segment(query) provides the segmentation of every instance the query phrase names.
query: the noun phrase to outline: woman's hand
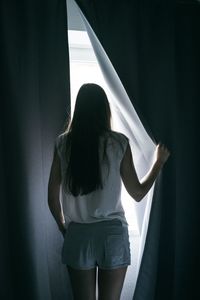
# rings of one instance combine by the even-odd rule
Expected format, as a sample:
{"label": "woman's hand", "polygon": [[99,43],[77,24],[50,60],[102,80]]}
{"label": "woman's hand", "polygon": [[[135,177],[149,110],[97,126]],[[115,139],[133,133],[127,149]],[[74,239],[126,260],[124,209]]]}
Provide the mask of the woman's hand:
{"label": "woman's hand", "polygon": [[63,236],[64,237],[65,237],[66,229],[64,226],[64,225],[60,226],[59,225],[59,229],[60,231]]}
{"label": "woman's hand", "polygon": [[170,153],[166,146],[164,144],[160,143],[159,143],[156,148],[156,161],[162,165],[164,165],[167,160],[169,157]]}

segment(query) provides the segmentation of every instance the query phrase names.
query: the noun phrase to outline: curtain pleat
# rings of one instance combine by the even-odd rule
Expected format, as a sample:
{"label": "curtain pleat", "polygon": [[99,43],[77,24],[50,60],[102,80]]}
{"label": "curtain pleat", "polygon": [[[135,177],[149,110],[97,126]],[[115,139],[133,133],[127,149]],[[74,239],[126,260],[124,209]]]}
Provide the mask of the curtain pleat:
{"label": "curtain pleat", "polygon": [[13,299],[58,300],[71,298],[71,291],[65,267],[61,263],[61,255],[62,237],[50,212],[47,203],[47,185],[53,154],[55,138],[62,131],[69,108],[70,102],[68,49],[66,4],[64,0],[46,1],[2,1],[0,10],[1,34],[1,132],[0,146],[1,184],[1,228],[2,232],[1,253],[1,277],[5,282],[1,287],[1,299]]}

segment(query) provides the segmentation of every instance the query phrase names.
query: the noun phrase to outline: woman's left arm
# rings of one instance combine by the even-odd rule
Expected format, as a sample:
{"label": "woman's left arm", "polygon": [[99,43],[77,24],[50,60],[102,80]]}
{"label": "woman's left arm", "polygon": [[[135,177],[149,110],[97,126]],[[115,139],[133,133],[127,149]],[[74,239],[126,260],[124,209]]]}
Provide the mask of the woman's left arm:
{"label": "woman's left arm", "polygon": [[49,208],[57,224],[59,229],[63,235],[64,236],[66,230],[65,227],[65,222],[62,211],[59,195],[60,195],[61,175],[61,170],[60,159],[58,155],[56,147],[55,146],[54,153],[53,161],[52,163],[50,173],[48,184],[48,202]]}

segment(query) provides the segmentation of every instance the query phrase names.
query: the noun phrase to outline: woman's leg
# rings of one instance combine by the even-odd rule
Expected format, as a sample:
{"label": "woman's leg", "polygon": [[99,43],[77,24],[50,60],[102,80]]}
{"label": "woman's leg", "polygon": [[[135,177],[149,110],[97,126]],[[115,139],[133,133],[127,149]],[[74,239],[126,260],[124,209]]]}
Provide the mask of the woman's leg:
{"label": "woman's leg", "polygon": [[98,278],[99,296],[99,300],[119,300],[120,298],[121,293],[126,273],[127,269],[127,267],[121,267],[123,268],[112,269],[110,270],[98,269]]}
{"label": "woman's leg", "polygon": [[96,298],[96,268],[91,269],[87,270],[80,270],[74,269],[68,266],[67,266],[72,288],[74,299],[75,300],[95,300]]}

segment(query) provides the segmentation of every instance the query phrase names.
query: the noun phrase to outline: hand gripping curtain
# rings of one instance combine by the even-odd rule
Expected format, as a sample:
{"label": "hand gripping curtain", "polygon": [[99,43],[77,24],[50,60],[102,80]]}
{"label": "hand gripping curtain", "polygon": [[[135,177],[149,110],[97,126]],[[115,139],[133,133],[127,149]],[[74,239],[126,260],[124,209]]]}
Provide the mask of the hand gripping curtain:
{"label": "hand gripping curtain", "polygon": [[[118,123],[120,123],[122,130],[129,138],[135,160],[136,169],[140,178],[145,174],[151,164],[155,147],[155,143],[151,128],[148,123],[152,123],[157,139],[166,133],[162,128],[158,128],[159,124],[151,120],[151,113],[155,108],[150,107],[153,95],[146,95],[146,107],[140,104],[140,98],[143,100],[144,95],[140,89],[142,85],[140,82],[142,76],[140,76],[141,69],[137,61],[145,49],[137,49],[137,45],[133,45],[138,39],[138,18],[137,13],[140,13],[140,17],[143,17],[139,3],[135,1],[131,4],[126,1],[122,2],[105,1],[101,1],[101,4],[96,1],[86,1],[76,0],[77,3],[101,69],[112,93],[111,102],[114,106],[118,116]],[[170,299],[162,293],[160,286],[157,292],[157,286],[162,285],[164,283],[158,278],[161,266],[160,259],[163,249],[161,234],[162,225],[163,199],[162,177],[161,175],[155,189],[154,186],[140,204],[135,206],[141,236],[139,254],[137,265],[137,273],[138,277],[133,299],[139,300]],[[173,260],[173,253],[167,253],[172,254],[169,258],[170,268]],[[165,266],[167,275],[172,271]],[[171,286],[172,278],[167,281]],[[160,117],[157,117],[157,122],[161,122]],[[150,13],[155,13],[151,8]],[[155,105],[155,101],[152,101],[152,105]],[[134,107],[137,107],[138,115]],[[144,75],[149,71],[145,70]],[[169,289],[168,295],[172,292]],[[156,8],[154,3],[152,8]],[[170,26],[166,30],[171,30]],[[130,69],[131,64],[134,69]],[[159,298],[159,293],[163,295]],[[169,247],[168,252],[172,249]],[[165,126],[161,123],[161,127]]]}

